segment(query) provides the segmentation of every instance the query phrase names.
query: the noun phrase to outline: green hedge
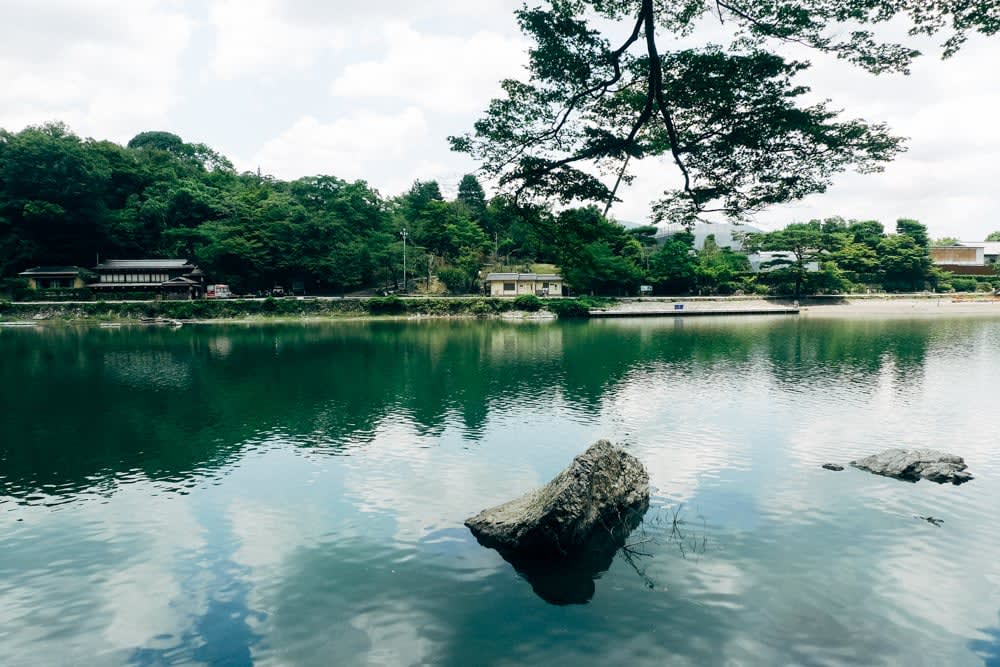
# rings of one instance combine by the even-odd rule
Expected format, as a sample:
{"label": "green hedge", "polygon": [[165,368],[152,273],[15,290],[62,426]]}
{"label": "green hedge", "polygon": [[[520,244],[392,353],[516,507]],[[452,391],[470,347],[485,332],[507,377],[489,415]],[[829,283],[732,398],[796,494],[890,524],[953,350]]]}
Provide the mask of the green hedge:
{"label": "green hedge", "polygon": [[950,279],[950,282],[953,289],[958,292],[975,292],[977,288],[977,279],[970,277],[961,277],[955,276]]}
{"label": "green hedge", "polygon": [[536,295],[529,294],[517,296],[514,300],[514,305],[516,309],[529,312],[535,312],[541,309],[542,305],[542,301]]}
{"label": "green hedge", "polygon": [[589,312],[592,308],[599,307],[603,302],[593,299],[585,297],[575,299],[554,299],[545,301],[545,308],[560,318],[584,318],[589,316]]}
{"label": "green hedge", "polygon": [[240,300],[150,301],[139,303],[104,301],[70,304],[38,305],[3,302],[0,314],[16,318],[29,318],[40,313],[54,319],[134,319],[159,317],[182,320],[197,319],[230,319],[256,316],[271,317],[323,316],[328,317],[346,316],[383,315],[399,316],[407,315],[450,316],[460,315],[489,316],[514,309],[511,300],[478,297],[470,298],[443,298],[407,299],[392,296],[368,299],[294,299],[270,298],[260,300]]}
{"label": "green hedge", "polygon": [[561,318],[586,318],[591,309],[603,307],[615,300],[591,297],[543,299],[527,295],[514,299],[480,297],[458,298],[401,298],[394,296],[365,299],[313,299],[269,298],[261,300],[226,299],[220,300],[120,302],[112,301],[66,304],[36,305],[0,301],[0,314],[9,318],[30,318],[39,313],[53,319],[134,319],[159,317],[182,320],[213,319],[235,319],[258,316],[267,317],[410,316],[468,316],[487,317],[514,310],[529,310],[544,309]]}

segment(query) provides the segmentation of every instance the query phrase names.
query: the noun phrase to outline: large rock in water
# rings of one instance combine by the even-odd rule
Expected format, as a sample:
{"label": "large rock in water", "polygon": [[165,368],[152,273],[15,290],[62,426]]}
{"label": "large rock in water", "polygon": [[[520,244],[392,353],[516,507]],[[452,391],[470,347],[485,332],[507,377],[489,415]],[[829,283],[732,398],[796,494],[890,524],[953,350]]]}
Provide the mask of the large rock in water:
{"label": "large rock in water", "polygon": [[972,480],[973,476],[965,471],[967,466],[961,457],[934,450],[920,449],[916,450],[890,449],[872,456],[849,463],[853,466],[877,474],[914,482],[922,478],[939,483],[951,483],[957,485]]}
{"label": "large rock in water", "polygon": [[648,507],[649,497],[649,477],[643,465],[634,457],[605,440],[601,440],[576,457],[569,466],[546,485],[507,503],[484,510],[465,522],[482,545],[497,549],[505,558],[566,559],[590,549],[595,536],[613,537],[612,543],[622,540],[638,523]]}

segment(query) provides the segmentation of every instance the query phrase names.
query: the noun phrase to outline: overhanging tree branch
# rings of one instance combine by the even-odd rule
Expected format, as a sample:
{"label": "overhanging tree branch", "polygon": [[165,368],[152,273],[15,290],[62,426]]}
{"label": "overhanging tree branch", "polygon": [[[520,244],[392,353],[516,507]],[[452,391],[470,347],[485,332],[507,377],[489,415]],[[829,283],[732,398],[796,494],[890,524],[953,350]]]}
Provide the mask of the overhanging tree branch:
{"label": "overhanging tree branch", "polygon": [[[788,61],[766,49],[776,40],[796,42],[844,58],[870,71],[905,71],[917,52],[902,45],[879,43],[867,26],[899,18],[910,21],[913,35],[950,31],[953,48],[970,32],[994,34],[1000,30],[1000,17],[992,0],[943,0],[933,3],[887,0],[696,0],[672,3],[659,0],[538,0],[543,6],[518,10],[522,29],[536,41],[531,51],[530,82],[504,82],[505,98],[494,100],[472,134],[451,138],[452,147],[482,161],[482,170],[518,198],[546,201],[614,203],[633,159],[662,156],[674,163],[684,181],[677,189],[668,189],[653,208],[669,219],[686,221],[713,210],[738,218],[772,205],[827,190],[836,174],[850,169],[865,173],[877,171],[904,148],[883,124],[847,119],[822,104],[802,104],[808,89],[792,80],[809,64]],[[660,34],[688,35],[700,18],[711,13],[732,18],[735,34],[731,44],[659,52]],[[593,18],[628,21],[628,36],[614,50],[594,26]],[[594,170],[614,179],[607,186]],[[644,37],[645,55],[634,48]]]}

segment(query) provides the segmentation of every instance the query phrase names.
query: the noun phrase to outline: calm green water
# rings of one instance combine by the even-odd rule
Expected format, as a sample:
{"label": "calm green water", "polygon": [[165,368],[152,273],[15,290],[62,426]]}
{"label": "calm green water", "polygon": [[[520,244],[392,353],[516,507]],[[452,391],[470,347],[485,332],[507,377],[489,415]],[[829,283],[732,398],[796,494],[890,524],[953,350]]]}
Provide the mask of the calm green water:
{"label": "calm green water", "polygon": [[[4,665],[224,664],[229,665],[479,664],[778,665],[1000,665],[1000,441],[1000,319],[845,321],[734,319],[571,323],[433,322],[157,329],[0,330],[0,662]],[[655,490],[639,556],[617,558],[596,580],[588,604],[551,605],[494,552],[480,547],[461,524],[466,516],[543,483],[599,436],[621,442],[647,465]],[[894,446],[937,446],[964,455],[977,479],[961,487],[903,483],[850,469],[836,474],[819,468]],[[916,517],[929,515],[945,520],[939,528]]]}

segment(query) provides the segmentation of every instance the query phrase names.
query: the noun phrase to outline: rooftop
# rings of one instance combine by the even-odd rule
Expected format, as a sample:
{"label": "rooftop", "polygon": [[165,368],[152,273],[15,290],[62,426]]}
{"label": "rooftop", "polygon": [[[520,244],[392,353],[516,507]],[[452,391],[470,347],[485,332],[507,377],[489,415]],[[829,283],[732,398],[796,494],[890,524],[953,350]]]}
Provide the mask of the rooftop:
{"label": "rooftop", "polygon": [[512,272],[498,273],[488,273],[485,280],[489,281],[498,280],[536,280],[551,281],[562,280],[561,276],[557,274],[516,273]]}
{"label": "rooftop", "polygon": [[76,275],[83,271],[80,267],[74,266],[38,266],[19,273],[19,275],[24,276],[53,275],[58,275],[62,276],[71,275]]}
{"label": "rooftop", "polygon": [[191,264],[185,259],[139,259],[135,260],[129,259],[125,260],[117,259],[113,259],[104,261],[94,269],[98,270],[121,269],[171,269],[196,268]]}
{"label": "rooftop", "polygon": [[958,242],[957,246],[974,247],[984,247],[984,255],[1000,255],[1000,242]]}

